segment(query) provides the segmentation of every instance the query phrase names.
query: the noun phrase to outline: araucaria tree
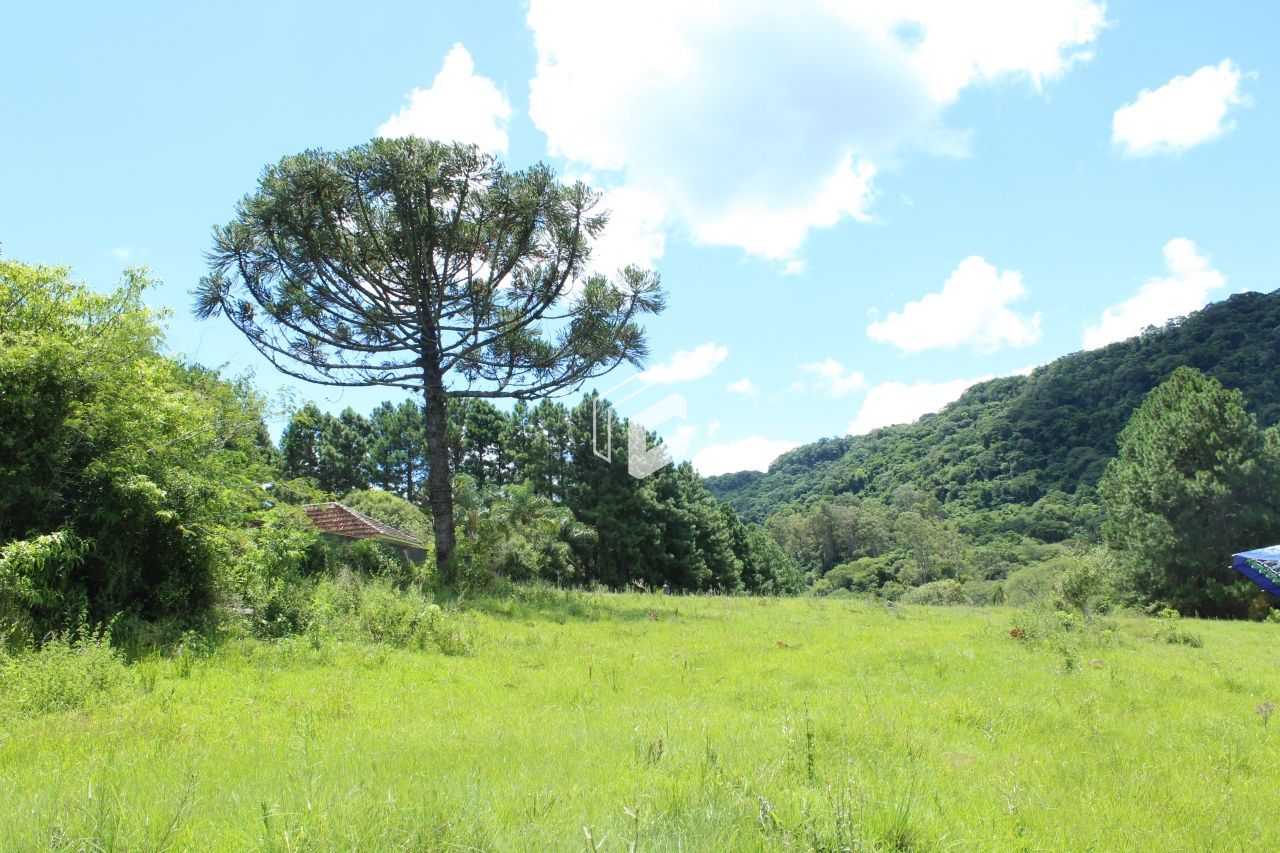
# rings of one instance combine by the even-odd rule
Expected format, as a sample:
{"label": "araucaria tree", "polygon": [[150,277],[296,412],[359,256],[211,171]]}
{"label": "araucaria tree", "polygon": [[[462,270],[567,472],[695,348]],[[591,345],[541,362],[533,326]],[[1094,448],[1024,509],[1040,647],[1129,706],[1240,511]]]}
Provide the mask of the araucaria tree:
{"label": "araucaria tree", "polygon": [[657,275],[631,266],[614,280],[586,273],[590,247],[607,222],[596,193],[583,184],[562,185],[543,164],[514,173],[474,147],[412,139],[379,140],[341,152],[307,151],[266,168],[256,192],[242,200],[231,223],[215,229],[209,272],[196,291],[198,318],[223,314],[282,372],[314,383],[344,386],[378,385],[411,390],[421,394],[428,447],[428,490],[438,566],[447,580],[455,542],[451,477],[446,439],[448,397],[533,398],[567,392],[625,362],[639,365],[648,353],[639,319],[664,307]]}

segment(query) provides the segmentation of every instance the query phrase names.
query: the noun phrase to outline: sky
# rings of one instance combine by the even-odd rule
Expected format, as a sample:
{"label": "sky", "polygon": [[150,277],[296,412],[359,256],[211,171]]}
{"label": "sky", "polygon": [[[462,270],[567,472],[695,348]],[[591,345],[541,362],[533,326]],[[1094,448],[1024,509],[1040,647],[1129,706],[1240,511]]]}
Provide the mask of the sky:
{"label": "sky", "polygon": [[612,219],[591,260],[606,275],[631,262],[656,270],[668,294],[668,309],[646,324],[653,357],[643,372],[626,367],[591,383],[631,417],[664,415],[653,427],[703,474],[763,468],[780,452],[825,436],[855,434],[936,411],[976,381],[1030,370],[1063,355],[1116,341],[1241,291],[1275,291],[1280,197],[1275,141],[1280,137],[1280,4],[1268,2],[1001,0],[879,2],[703,0],[552,0],[341,4],[307,3],[22,3],[6,12],[0,64],[0,251],[22,262],[66,265],[96,289],[110,289],[127,266],[146,265],[161,281],[148,303],[169,310],[167,347],[178,355],[252,380],[281,407],[311,399],[332,412],[351,406],[366,413],[391,391],[308,386],[275,372],[225,319],[194,320],[191,292],[205,271],[212,227],[230,220],[266,165],[305,149],[344,149],[378,136],[418,135],[474,143],[516,169],[541,161],[600,190]]}

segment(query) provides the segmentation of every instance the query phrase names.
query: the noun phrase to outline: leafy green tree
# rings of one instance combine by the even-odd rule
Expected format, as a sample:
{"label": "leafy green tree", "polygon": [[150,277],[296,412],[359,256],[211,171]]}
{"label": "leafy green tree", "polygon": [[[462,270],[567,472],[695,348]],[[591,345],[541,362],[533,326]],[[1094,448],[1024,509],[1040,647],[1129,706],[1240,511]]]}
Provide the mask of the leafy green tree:
{"label": "leafy green tree", "polygon": [[794,561],[788,558],[779,545],[764,529],[757,525],[746,525],[746,550],[739,554],[743,567],[743,579],[746,590],[759,594],[791,594],[799,592],[803,588],[804,575]]}
{"label": "leafy green tree", "polygon": [[1162,602],[1182,610],[1209,615],[1244,615],[1257,590],[1229,568],[1232,552],[1270,541],[1280,533],[1280,456],[1245,408],[1243,396],[1194,369],[1182,367],[1147,396],[1120,435],[1118,455],[1109,465],[1098,489],[1107,515],[1103,530],[1133,591],[1143,600]]}
{"label": "leafy green tree", "polygon": [[181,365],[160,353],[160,317],[146,308],[142,298],[153,282],[140,271],[128,271],[119,289],[102,295],[72,281],[64,268],[32,267],[0,259],[0,518],[1,577],[0,589],[21,590],[34,628],[45,629],[76,620],[81,612],[100,622],[120,612],[144,618],[188,617],[211,602],[223,546],[220,530],[238,528],[261,504],[260,482],[275,478],[259,444],[262,400],[243,383],[228,383],[209,370]]}
{"label": "leafy green tree", "polygon": [[367,489],[350,492],[341,499],[343,504],[368,516],[416,537],[427,544],[431,538],[430,520],[418,506],[389,492],[376,489]]}
{"label": "leafy green tree", "polygon": [[215,230],[210,272],[197,289],[197,317],[226,316],[268,360],[288,375],[328,385],[384,385],[421,394],[429,452],[428,487],[439,570],[448,581],[455,540],[447,416],[449,397],[533,398],[566,391],[625,362],[641,364],[647,353],[640,318],[661,310],[664,298],[655,275],[629,267],[616,283],[585,273],[592,242],[607,222],[595,209],[599,196],[582,184],[562,185],[545,165],[512,173],[475,148],[410,139],[382,139],[338,153],[309,151],[267,167],[255,193],[240,201],[234,221]]}

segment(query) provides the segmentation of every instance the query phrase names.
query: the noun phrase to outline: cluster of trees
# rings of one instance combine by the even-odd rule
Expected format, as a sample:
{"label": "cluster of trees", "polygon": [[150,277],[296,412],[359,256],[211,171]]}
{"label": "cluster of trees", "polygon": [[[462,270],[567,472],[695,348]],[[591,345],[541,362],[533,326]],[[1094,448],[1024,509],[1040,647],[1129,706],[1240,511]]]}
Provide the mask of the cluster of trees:
{"label": "cluster of trees", "polygon": [[0,525],[0,632],[39,633],[80,616],[100,622],[122,613],[150,620],[187,617],[213,602],[218,571],[228,557],[228,533],[243,528],[262,503],[259,483],[273,475],[270,442],[261,418],[261,399],[246,384],[223,381],[208,370],[179,363],[161,353],[159,318],[142,303],[151,281],[137,272],[127,273],[120,289],[101,295],[71,280],[67,270],[0,260]]}
{"label": "cluster of trees", "polygon": [[814,581],[814,591],[827,595],[841,590],[930,603],[1002,601],[1018,586],[1036,580],[1043,598],[1055,592],[1074,601],[1167,608],[1206,616],[1261,617],[1277,603],[1231,569],[1231,553],[1280,541],[1280,426],[1262,430],[1241,394],[1193,368],[1181,367],[1144,398],[1119,436],[1119,448],[1096,489],[1084,486],[1073,495],[1054,491],[1031,504],[1007,504],[988,509],[941,502],[936,495],[904,483],[886,497],[818,496],[782,507],[768,518],[764,526]]}
{"label": "cluster of trees", "polygon": [[[749,591],[758,593],[798,591],[803,575],[760,526],[743,524],[734,512],[711,496],[688,463],[664,469],[640,481],[627,471],[627,422],[614,423],[613,458],[605,460],[593,453],[593,405],[604,402],[587,395],[573,408],[549,399],[532,405],[520,400],[507,412],[482,399],[452,399],[447,410],[448,461],[455,474],[462,556],[466,565],[517,578],[541,576],[577,583],[598,583],[617,588],[639,583],[689,590]],[[311,477],[320,488],[338,495],[372,486],[408,501],[421,502],[428,467],[420,406],[413,401],[377,406],[368,418],[348,408],[337,416],[322,413],[313,403],[298,409],[282,432],[280,454],[286,478]]]}
{"label": "cluster of trees", "polygon": [[[33,638],[80,620],[189,624],[222,601],[271,635],[304,627],[308,590],[335,560],[363,572],[392,573],[403,583],[432,579],[432,566],[409,570],[375,548],[326,549],[298,507],[335,493],[360,510],[430,541],[434,527],[422,509],[428,468],[421,407],[413,402],[380,405],[368,419],[349,410],[333,417],[309,405],[296,413],[276,448],[263,423],[263,398],[247,384],[174,359],[163,352],[160,317],[142,302],[152,280],[131,271],[116,291],[102,294],[71,280],[67,270],[0,260],[0,527],[0,638]],[[625,586],[637,581],[692,590],[776,592],[798,590],[801,577],[761,528],[747,526],[709,495],[687,464],[639,482],[627,474],[624,424],[618,424],[612,463],[591,453],[589,399],[573,409],[547,401],[502,412],[485,401],[460,400],[450,407],[448,439],[459,517],[461,580],[477,584],[495,576]]]}
{"label": "cluster of trees", "polygon": [[830,594],[845,590],[893,599],[946,582],[968,591],[955,600],[977,603],[999,603],[1006,600],[1004,580],[1025,569],[1078,551],[1081,546],[1096,541],[1101,512],[1096,504],[1054,492],[1029,507],[1011,505],[992,510],[970,510],[943,504],[933,496],[905,483],[887,497],[821,496],[787,505],[770,516],[764,526],[784,552],[804,569],[815,593]]}

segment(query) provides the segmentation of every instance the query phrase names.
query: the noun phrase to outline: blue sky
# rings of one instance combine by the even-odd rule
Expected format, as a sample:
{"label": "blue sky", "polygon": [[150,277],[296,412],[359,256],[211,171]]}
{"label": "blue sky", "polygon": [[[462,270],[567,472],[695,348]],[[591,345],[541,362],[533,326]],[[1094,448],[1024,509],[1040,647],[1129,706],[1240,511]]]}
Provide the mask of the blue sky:
{"label": "blue sky", "polygon": [[638,261],[660,272],[670,308],[648,325],[654,355],[649,372],[621,371],[595,384],[601,391],[625,381],[631,415],[674,393],[687,400],[685,419],[658,425],[705,474],[761,466],[787,446],[916,417],[940,406],[974,380],[1013,373],[1129,334],[1242,290],[1274,291],[1280,188],[1274,145],[1280,134],[1280,5],[1263,2],[1093,2],[1089,0],[907,0],[897,3],[532,0],[528,3],[378,3],[361,10],[330,3],[24,4],[8,11],[0,71],[0,242],[7,258],[68,265],[97,288],[113,285],[124,265],[145,264],[165,282],[151,301],[171,310],[169,348],[232,374],[252,370],[262,390],[365,411],[388,395],[378,389],[338,390],[291,383],[259,359],[226,321],[192,320],[189,292],[202,274],[212,226],[227,221],[266,164],[308,148],[343,148],[384,132],[474,141],[517,167],[542,160],[605,191],[614,222],[595,255],[603,270]]}

